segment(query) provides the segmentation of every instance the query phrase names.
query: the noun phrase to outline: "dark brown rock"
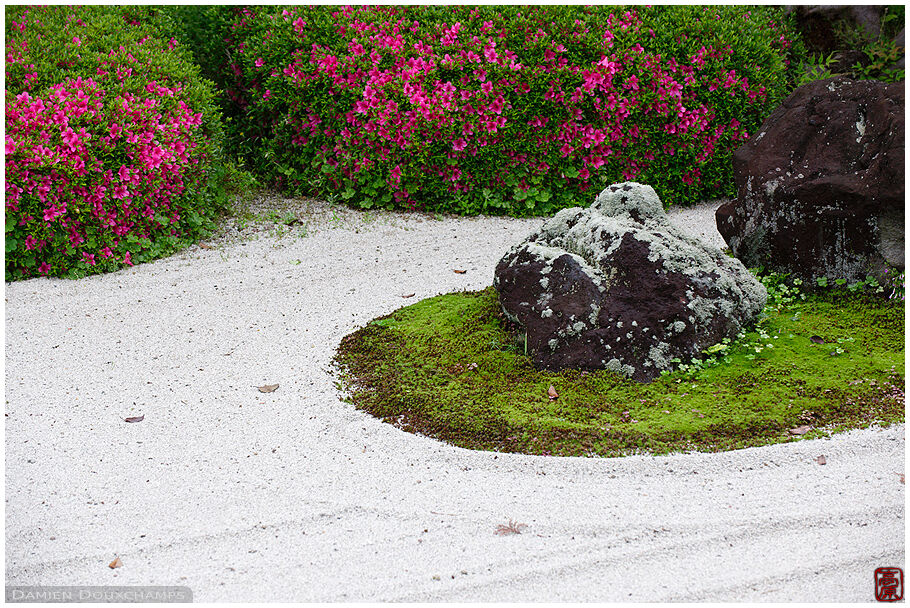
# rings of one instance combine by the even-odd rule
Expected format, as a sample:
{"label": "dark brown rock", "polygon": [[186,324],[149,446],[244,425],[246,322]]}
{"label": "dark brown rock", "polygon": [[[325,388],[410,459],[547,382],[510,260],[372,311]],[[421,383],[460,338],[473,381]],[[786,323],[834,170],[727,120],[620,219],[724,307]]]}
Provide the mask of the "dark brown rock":
{"label": "dark brown rock", "polygon": [[786,7],[786,11],[794,15],[798,31],[810,52],[829,54],[838,50],[843,50],[839,46],[845,33],[852,32],[861,44],[870,42],[878,38],[885,9],[883,5],[791,5]]}
{"label": "dark brown rock", "polygon": [[799,88],[772,113],[750,140],[735,152],[733,162],[738,199],[719,208],[716,215],[718,230],[736,256],[748,267],[761,267],[810,281],[817,277],[858,281],[869,275],[883,277],[890,265],[904,269],[904,85],[835,78],[817,81]]}
{"label": "dark brown rock", "polygon": [[834,58],[835,62],[828,68],[831,75],[842,75],[851,78],[859,76],[854,68],[858,65],[864,68],[868,66],[872,63],[871,59],[865,52],[856,50],[848,50],[837,53]]}
{"label": "dark brown rock", "polygon": [[502,258],[496,268],[494,282],[505,314],[526,332],[528,354],[538,368],[610,369],[646,383],[680,362],[687,362],[726,338],[733,338],[757,317],[768,295],[762,285],[736,260],[711,247],[678,231],[667,219],[659,199],[651,187],[626,182],[606,188],[589,209],[575,208],[562,210]]}

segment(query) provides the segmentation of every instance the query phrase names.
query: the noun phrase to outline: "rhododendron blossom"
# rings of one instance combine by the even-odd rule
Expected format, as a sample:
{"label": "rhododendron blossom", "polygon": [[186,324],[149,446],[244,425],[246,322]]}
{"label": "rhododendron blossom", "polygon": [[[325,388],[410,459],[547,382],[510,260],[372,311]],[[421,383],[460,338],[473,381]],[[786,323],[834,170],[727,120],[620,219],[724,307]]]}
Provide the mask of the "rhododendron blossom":
{"label": "rhododendron blossom", "polygon": [[[181,98],[185,83],[170,83],[164,73],[137,86],[125,82],[140,66],[140,53],[133,54],[120,47],[107,54],[106,69],[90,67],[90,79],[83,74],[27,92],[18,93],[6,104],[6,217],[16,219],[17,232],[7,232],[7,279],[38,275],[55,275],[115,269],[122,264],[130,265],[135,255],[143,256],[155,237],[177,238],[188,232],[188,226],[178,223],[186,212],[188,187],[204,188],[199,172],[205,158],[202,145],[206,140],[200,129],[203,114],[193,111]],[[52,7],[33,9],[23,19],[26,32],[33,12],[40,16],[73,9]],[[87,46],[88,36],[70,37],[77,46]],[[160,43],[173,51],[177,41]],[[146,36],[136,45],[147,43]]]}
{"label": "rhododendron blossom", "polygon": [[[676,58],[657,50],[654,31],[644,25],[638,9],[611,14],[585,9],[565,24],[554,23],[546,9],[530,8],[499,17],[496,9],[450,7],[451,18],[434,16],[430,24],[421,24],[419,7],[354,7],[293,10],[252,7],[234,24],[235,48],[248,45],[232,71],[234,96],[245,115],[242,140],[257,146],[260,170],[278,186],[338,193],[353,204],[413,207],[430,204],[442,208],[492,211],[518,209],[542,213],[576,202],[578,192],[629,176],[643,179],[657,188],[696,197],[717,188],[703,179],[718,172],[704,170],[739,146],[745,131],[732,123],[727,107],[753,112],[748,124],[754,123],[767,93],[757,79],[758,66],[743,65],[730,46],[693,40]],[[260,58],[282,56],[274,65],[260,64]],[[285,47],[272,46],[275,39],[288,40]]]}

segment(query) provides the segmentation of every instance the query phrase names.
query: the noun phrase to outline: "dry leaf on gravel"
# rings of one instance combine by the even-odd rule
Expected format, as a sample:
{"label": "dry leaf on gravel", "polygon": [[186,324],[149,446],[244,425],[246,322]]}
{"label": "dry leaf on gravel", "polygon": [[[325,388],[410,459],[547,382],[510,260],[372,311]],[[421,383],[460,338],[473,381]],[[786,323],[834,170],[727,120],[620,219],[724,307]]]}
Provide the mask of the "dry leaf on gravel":
{"label": "dry leaf on gravel", "polygon": [[519,523],[509,520],[508,524],[502,524],[498,525],[495,534],[499,535],[520,534],[524,528],[529,527],[523,523]]}
{"label": "dry leaf on gravel", "polygon": [[125,422],[130,423],[136,423],[140,422],[144,419],[144,415],[140,415],[142,416],[134,417],[128,417],[124,419]]}
{"label": "dry leaf on gravel", "polygon": [[826,459],[824,455],[821,455],[816,458],[816,462],[820,465],[825,465],[826,463]]}
{"label": "dry leaf on gravel", "polygon": [[265,385],[258,387],[259,392],[264,393],[269,393],[273,392],[279,388],[279,384],[274,384],[272,385]]}
{"label": "dry leaf on gravel", "polygon": [[900,478],[900,483],[905,484],[905,474],[898,474]]}
{"label": "dry leaf on gravel", "polygon": [[551,385],[548,390],[547,393],[550,400],[554,400],[558,398],[558,394],[553,385]]}
{"label": "dry leaf on gravel", "polygon": [[788,432],[792,435],[803,435],[807,433],[812,428],[808,425],[804,425],[789,430]]}
{"label": "dry leaf on gravel", "polygon": [[415,296],[416,294],[414,293],[412,293],[410,294],[400,296],[403,298],[410,298]]}
{"label": "dry leaf on gravel", "polygon": [[108,566],[109,568],[114,569],[119,568],[123,566],[123,564],[120,558],[116,557]]}
{"label": "dry leaf on gravel", "polygon": [[467,271],[465,270],[456,270],[458,269],[454,270],[454,273],[459,274],[466,274]]}
{"label": "dry leaf on gravel", "polygon": [[203,249],[212,249],[212,246],[205,243],[198,243],[198,246]]}

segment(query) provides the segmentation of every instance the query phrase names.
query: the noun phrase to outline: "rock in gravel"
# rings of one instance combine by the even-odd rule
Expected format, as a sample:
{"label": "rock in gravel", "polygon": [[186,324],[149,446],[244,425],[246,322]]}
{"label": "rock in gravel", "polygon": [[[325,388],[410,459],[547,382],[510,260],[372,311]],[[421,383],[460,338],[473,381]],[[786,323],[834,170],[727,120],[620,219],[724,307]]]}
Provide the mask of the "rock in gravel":
{"label": "rock in gravel", "polygon": [[613,370],[641,382],[650,382],[664,370],[675,368],[674,359],[685,362],[702,355],[703,350],[735,335],[757,318],[768,296],[765,289],[738,260],[681,232],[668,221],[659,198],[650,186],[629,182],[606,187],[589,208],[563,209],[503,257],[495,269],[494,283],[506,316],[526,332],[528,353],[537,367],[555,370],[569,368]]}
{"label": "rock in gravel", "polygon": [[869,274],[880,278],[888,274],[889,266],[904,268],[904,84],[834,78],[811,83],[798,88],[767,119],[750,140],[736,151],[733,159],[737,199],[720,207],[716,213],[717,228],[736,256],[748,267],[759,267],[797,277],[811,284],[815,278],[862,280]]}

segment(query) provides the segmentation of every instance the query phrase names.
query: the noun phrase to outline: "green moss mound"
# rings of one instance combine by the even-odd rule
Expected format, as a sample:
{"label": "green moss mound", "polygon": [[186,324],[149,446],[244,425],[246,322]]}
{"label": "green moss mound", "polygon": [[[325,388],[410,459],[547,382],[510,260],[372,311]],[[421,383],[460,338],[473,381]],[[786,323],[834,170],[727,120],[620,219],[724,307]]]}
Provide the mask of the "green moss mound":
{"label": "green moss mound", "polygon": [[[818,437],[876,422],[885,425],[904,421],[904,321],[902,304],[854,294],[773,298],[756,329],[733,343],[713,347],[714,358],[662,376],[649,385],[639,384],[610,372],[566,370],[556,373],[535,370],[524,352],[523,338],[503,317],[494,288],[482,291],[449,294],[427,299],[375,320],[342,340],[336,359],[343,385],[355,406],[404,430],[429,436],[464,448],[563,456],[618,456],[640,453],[662,454],[692,450],[711,452]],[[807,433],[795,436],[790,430],[809,426]],[[555,400],[547,395],[551,384],[559,395]]]}

